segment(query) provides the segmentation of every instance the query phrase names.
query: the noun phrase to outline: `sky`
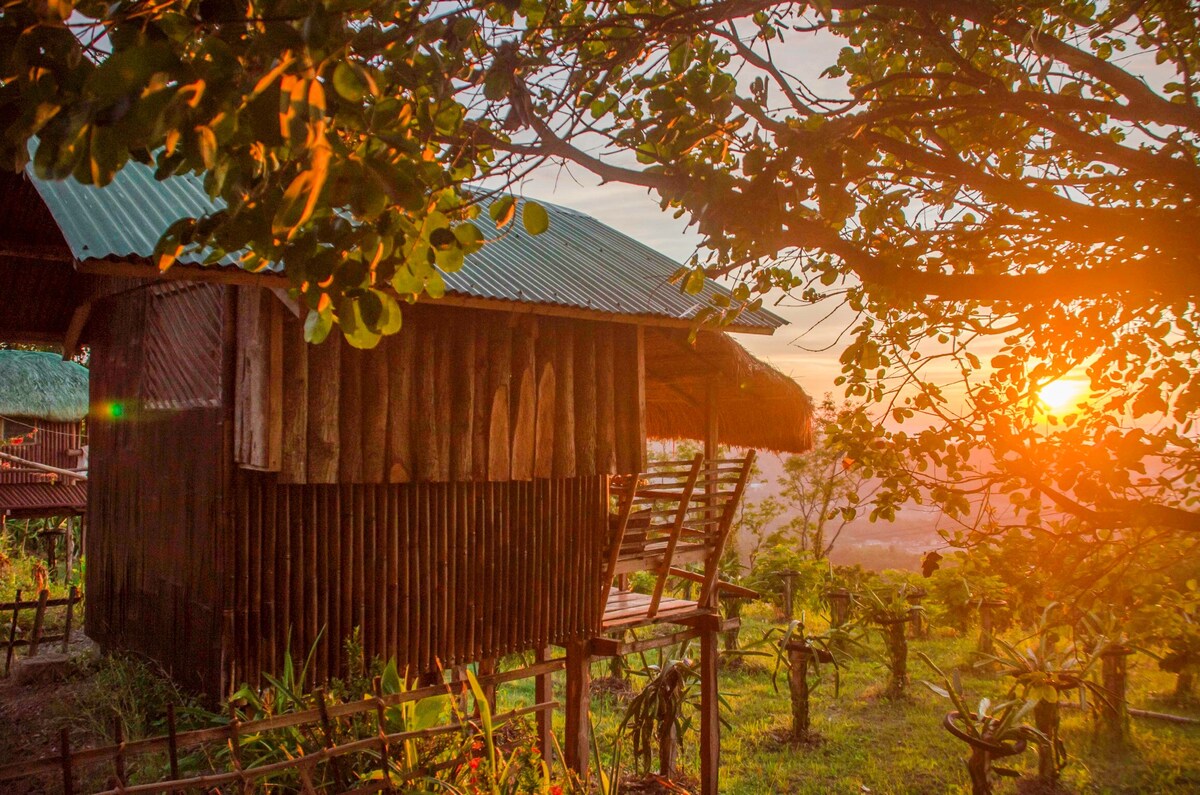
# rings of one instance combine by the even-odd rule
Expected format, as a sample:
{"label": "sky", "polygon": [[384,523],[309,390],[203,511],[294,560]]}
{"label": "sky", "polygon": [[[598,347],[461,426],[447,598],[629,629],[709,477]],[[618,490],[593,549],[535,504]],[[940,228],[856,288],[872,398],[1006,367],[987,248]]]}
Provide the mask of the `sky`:
{"label": "sky", "polygon": [[[528,198],[543,200],[584,212],[683,264],[697,248],[700,236],[686,227],[686,217],[678,219],[660,209],[655,197],[643,188],[615,183],[601,184],[598,178],[580,167],[544,166],[513,189]],[[840,371],[838,360],[840,345],[821,352],[810,352],[803,348],[828,348],[845,324],[831,321],[808,333],[804,333],[825,311],[779,305],[767,307],[790,322],[771,336],[755,334],[737,334],[737,340],[755,356],[768,362],[797,381],[812,396],[818,399],[828,392],[840,397],[840,388],[834,387],[833,381]]]}

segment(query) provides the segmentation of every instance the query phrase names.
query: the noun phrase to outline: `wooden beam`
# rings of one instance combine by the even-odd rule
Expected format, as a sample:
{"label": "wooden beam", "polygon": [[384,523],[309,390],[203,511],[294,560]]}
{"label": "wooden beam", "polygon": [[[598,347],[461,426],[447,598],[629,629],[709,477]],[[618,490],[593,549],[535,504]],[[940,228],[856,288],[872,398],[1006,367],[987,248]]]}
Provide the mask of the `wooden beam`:
{"label": "wooden beam", "polygon": [[512,327],[507,323],[497,323],[491,330],[490,338],[491,352],[489,359],[489,392],[490,406],[488,453],[489,453],[488,480],[505,481],[511,477],[511,455],[512,445],[510,408],[512,375]]}
{"label": "wooden beam", "polygon": [[[270,272],[253,273],[234,266],[197,266],[177,264],[162,273],[151,263],[137,263],[125,261],[87,260],[76,263],[76,269],[82,273],[160,281],[185,280],[286,289],[291,285],[286,275]],[[647,314],[625,314],[575,307],[487,298],[451,293],[439,299],[425,299],[437,305],[510,313],[604,321],[616,323],[664,328],[689,330],[695,327],[691,320]],[[720,328],[721,332],[772,335],[776,328],[734,324]]]}
{"label": "wooden beam", "polygon": [[596,452],[598,472],[602,474],[616,474],[616,436],[614,390],[615,386],[613,325],[607,323],[597,324],[596,341]]}
{"label": "wooden beam", "polygon": [[308,347],[308,376],[307,483],[328,484],[337,483],[340,452],[339,417],[340,409],[340,355],[343,344],[336,334],[322,342]]}
{"label": "wooden beam", "polygon": [[77,353],[81,336],[90,316],[93,302],[89,299],[84,301],[77,306],[73,312],[62,342],[64,359],[69,359]]}
{"label": "wooden beam", "polygon": [[281,483],[304,483],[307,479],[308,393],[308,343],[304,340],[302,326],[299,320],[287,315],[283,316],[283,369],[282,373],[283,393],[283,434],[280,477]]}
{"label": "wooden beam", "polygon": [[539,328],[534,317],[520,318],[513,331],[513,384],[511,477],[515,480],[528,480],[534,477],[536,443],[537,397],[536,340]]}
{"label": "wooden beam", "polygon": [[557,478],[570,478],[576,475],[575,384],[574,372],[575,364],[574,346],[575,342],[574,329],[570,323],[557,324],[553,332],[557,339],[556,352],[555,431],[553,461],[553,476]]}
{"label": "wooden beam", "polygon": [[388,483],[410,482],[415,476],[413,442],[413,386],[416,376],[416,366],[415,358],[420,332],[418,312],[406,313],[405,326],[401,333],[383,342],[387,352],[389,367],[388,392]]}
{"label": "wooden beam", "polygon": [[593,323],[580,328],[580,333],[575,336],[574,409],[575,437],[575,473],[579,476],[590,476],[606,470],[600,468],[598,461],[598,427],[597,342]]}
{"label": "wooden beam", "polygon": [[589,721],[590,699],[590,658],[587,640],[569,640],[566,650],[566,678],[564,760],[568,768],[576,773],[586,788],[590,753],[590,730]]}
{"label": "wooden beam", "polygon": [[367,483],[387,483],[386,463],[389,444],[388,434],[389,394],[389,359],[385,344],[381,344],[374,349],[362,353],[363,368],[361,387],[362,393],[363,481]]}
{"label": "wooden beam", "polygon": [[719,795],[720,734],[718,665],[719,653],[717,643],[718,633],[715,627],[705,627],[700,634],[701,701],[700,716],[701,795]]}
{"label": "wooden beam", "polygon": [[453,365],[451,394],[444,398],[451,401],[450,479],[456,481],[472,480],[473,475],[473,464],[475,401],[484,397],[475,395],[475,372],[477,335],[474,325],[469,323],[458,323],[455,329],[455,336],[450,342]]}
{"label": "wooden beam", "polygon": [[636,464],[638,471],[644,469],[647,458],[646,400],[645,383],[646,368],[645,363],[645,327],[638,324],[635,328],[634,340],[635,350],[635,363],[636,371],[634,375],[636,402],[636,415],[635,438],[637,459]]}
{"label": "wooden beam", "polygon": [[364,473],[363,394],[363,373],[366,353],[347,344],[342,344],[339,379],[340,395],[339,430],[339,483],[362,483]]}

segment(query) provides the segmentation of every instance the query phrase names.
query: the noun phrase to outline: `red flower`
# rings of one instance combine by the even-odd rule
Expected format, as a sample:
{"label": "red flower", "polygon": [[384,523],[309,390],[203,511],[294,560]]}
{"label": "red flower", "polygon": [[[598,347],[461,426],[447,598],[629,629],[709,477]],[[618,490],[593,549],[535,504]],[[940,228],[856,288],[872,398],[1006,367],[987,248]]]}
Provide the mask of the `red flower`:
{"label": "red flower", "polygon": [[563,795],[563,791],[562,787],[558,785],[553,785],[549,791],[550,795]]}
{"label": "red flower", "polygon": [[480,763],[480,759],[476,757],[471,759],[469,763],[470,768],[474,770],[478,767]]}

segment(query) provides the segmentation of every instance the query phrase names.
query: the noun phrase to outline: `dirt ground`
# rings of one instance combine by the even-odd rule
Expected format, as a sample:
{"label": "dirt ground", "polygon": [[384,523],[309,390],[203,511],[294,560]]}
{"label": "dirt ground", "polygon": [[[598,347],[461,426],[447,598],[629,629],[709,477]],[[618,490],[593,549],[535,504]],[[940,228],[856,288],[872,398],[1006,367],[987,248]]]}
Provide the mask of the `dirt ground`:
{"label": "dirt ground", "polygon": [[[16,655],[9,677],[0,677],[0,735],[0,767],[21,762],[31,762],[58,754],[60,745],[60,731],[65,727],[69,730],[72,747],[77,749],[102,743],[105,739],[71,718],[71,707],[89,687],[89,670],[96,653],[95,644],[79,633],[68,649],[69,662],[54,671],[48,671],[31,681],[21,683],[18,669],[21,657]],[[32,779],[0,781],[0,791],[8,795],[34,795],[38,793],[57,793],[62,791],[62,781],[57,775]],[[58,654],[56,648],[47,654]]]}

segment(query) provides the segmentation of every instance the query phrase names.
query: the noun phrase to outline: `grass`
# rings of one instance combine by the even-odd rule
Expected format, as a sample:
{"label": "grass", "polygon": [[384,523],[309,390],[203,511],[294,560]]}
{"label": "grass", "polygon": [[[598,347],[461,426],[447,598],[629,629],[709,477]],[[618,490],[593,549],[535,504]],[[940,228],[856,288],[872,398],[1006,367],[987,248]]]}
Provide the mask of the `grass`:
{"label": "grass", "polygon": [[[969,700],[1003,697],[1009,683],[967,666],[975,637],[943,637],[910,641],[910,673],[913,683],[904,699],[892,700],[881,695],[887,678],[885,667],[866,658],[851,663],[842,671],[840,696],[835,698],[832,677],[827,677],[812,695],[813,730],[821,737],[816,744],[799,746],[781,742],[791,725],[786,683],[781,676],[779,694],[771,687],[771,661],[748,659],[745,665],[721,671],[721,691],[731,706],[725,716],[733,726],[722,733],[721,791],[729,795],[871,793],[966,793],[970,791],[964,761],[968,748],[941,728],[941,719],[953,707],[917,682],[935,677],[915,657],[920,650],[946,669],[957,668]],[[1063,708],[1062,735],[1071,758],[1062,778],[1067,791],[1085,793],[1200,792],[1200,725],[1187,726],[1140,718],[1133,719],[1131,744],[1116,748],[1095,735],[1090,711]],[[1129,662],[1130,706],[1200,718],[1197,706],[1166,702],[1175,678],[1159,671],[1151,658],[1133,657]],[[620,699],[593,697],[593,721],[607,758],[624,708]],[[1002,780],[996,792],[1012,793],[1028,787],[1036,771],[1037,755],[1032,748],[1008,763],[1028,777],[1021,782]],[[751,610],[742,630],[743,643],[760,636],[771,625],[761,609]],[[697,735],[686,736],[681,761],[685,777],[698,775]],[[533,703],[532,686],[509,690],[505,704]],[[594,664],[594,677],[607,676],[607,663]],[[563,697],[562,682],[555,682],[560,703]]]}

